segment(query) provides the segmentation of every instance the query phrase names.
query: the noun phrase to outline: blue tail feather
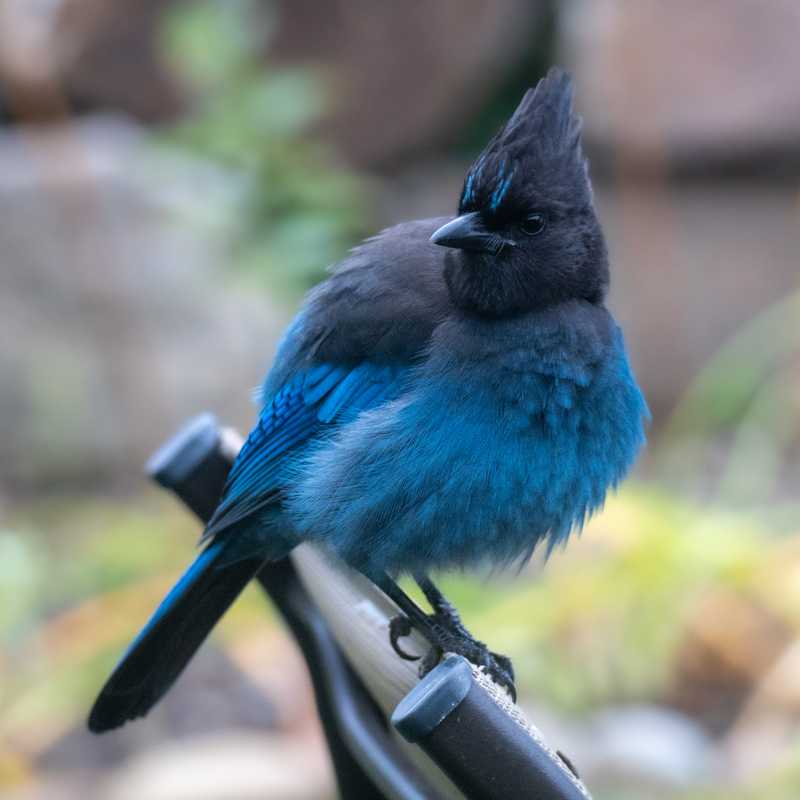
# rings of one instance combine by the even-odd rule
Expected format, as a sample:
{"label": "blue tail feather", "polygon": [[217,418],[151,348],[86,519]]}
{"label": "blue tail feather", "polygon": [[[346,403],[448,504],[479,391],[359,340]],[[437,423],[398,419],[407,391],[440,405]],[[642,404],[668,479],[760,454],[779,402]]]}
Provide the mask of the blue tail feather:
{"label": "blue tail feather", "polygon": [[118,727],[127,721],[145,715],[170,687],[220,618],[264,563],[262,559],[253,558],[232,562],[225,558],[225,541],[213,542],[199,555],[162,602],[149,621],[128,649],[103,688],[90,713],[89,728],[96,733]]}

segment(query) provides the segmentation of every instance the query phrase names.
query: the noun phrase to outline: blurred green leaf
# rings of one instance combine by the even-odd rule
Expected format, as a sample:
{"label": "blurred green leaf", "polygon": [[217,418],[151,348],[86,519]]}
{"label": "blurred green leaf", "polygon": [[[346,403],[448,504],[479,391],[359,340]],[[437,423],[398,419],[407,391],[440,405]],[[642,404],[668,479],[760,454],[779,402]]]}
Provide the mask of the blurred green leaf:
{"label": "blurred green leaf", "polygon": [[795,292],[759,314],[736,334],[701,371],[686,391],[671,418],[666,433],[667,437],[678,436],[687,431],[707,431],[730,425],[739,420],[775,372],[791,365],[791,361],[800,353],[800,292]]}
{"label": "blurred green leaf", "polygon": [[520,692],[571,710],[657,697],[669,680],[673,657],[687,618],[699,597],[711,586],[727,586],[736,591],[750,591],[766,554],[763,546],[769,535],[754,518],[686,504],[676,497],[629,483],[619,496],[611,499],[607,508],[565,552],[553,554],[541,578],[527,574],[514,583],[507,576],[481,586],[472,579],[445,578],[444,591],[451,595],[478,637],[490,641],[494,650],[514,653]]}
{"label": "blurred green leaf", "polygon": [[[267,19],[256,14],[258,7],[252,0],[203,0],[167,9],[161,33],[162,46],[180,77],[200,88],[207,89],[217,88],[247,66],[249,60],[257,55],[260,36],[263,41]],[[262,24],[253,26],[256,20]]]}
{"label": "blurred green leaf", "polygon": [[758,315],[740,330],[700,372],[684,394],[661,435],[658,459],[662,476],[696,495],[712,492],[719,500],[734,507],[755,506],[765,508],[778,498],[787,503],[784,474],[790,465],[792,449],[800,442],[800,384],[797,377],[800,360],[800,292],[795,292]]}
{"label": "blurred green leaf", "polygon": [[[170,62],[180,64],[179,72],[192,75],[197,89],[191,113],[158,137],[161,144],[202,157],[243,176],[242,191],[235,194],[230,235],[233,262],[246,277],[269,281],[272,286],[296,294],[321,279],[327,266],[336,261],[369,229],[365,182],[338,163],[335,155],[308,133],[325,111],[325,88],[317,75],[306,69],[267,69],[251,32],[259,31],[264,39],[263,7],[245,2],[224,3],[219,1],[176,8],[167,18],[164,40]],[[226,43],[218,60],[213,45],[221,39]]]}
{"label": "blurred green leaf", "polygon": [[44,559],[35,539],[20,532],[8,530],[0,530],[0,584],[3,588],[3,600],[0,604],[0,641],[4,640],[27,621],[30,623],[30,616],[36,606],[37,593],[43,581],[44,575]]}

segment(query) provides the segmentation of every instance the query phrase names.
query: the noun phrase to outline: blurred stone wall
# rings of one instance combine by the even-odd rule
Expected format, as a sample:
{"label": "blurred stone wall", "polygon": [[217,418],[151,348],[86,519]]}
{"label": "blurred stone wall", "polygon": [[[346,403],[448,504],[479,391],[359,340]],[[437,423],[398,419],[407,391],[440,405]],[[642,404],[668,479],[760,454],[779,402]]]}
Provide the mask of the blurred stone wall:
{"label": "blurred stone wall", "polygon": [[[453,210],[468,156],[452,149],[492,103],[512,102],[539,74],[529,74],[532,48],[553,51],[575,74],[601,214],[607,227],[614,261],[612,304],[621,321],[659,427],[693,376],[738,328],[798,285],[798,176],[800,172],[800,93],[796,86],[800,7],[790,0],[764,4],[733,0],[624,3],[620,0],[442,2],[418,15],[394,3],[281,1],[270,4],[280,21],[264,58],[275,64],[308,64],[317,70],[329,91],[330,109],[321,133],[351,162],[374,176],[376,225]],[[110,108],[148,124],[172,119],[191,101],[164,65],[155,36],[162,2],[71,0],[41,4],[12,0],[0,9],[0,119],[9,123],[0,140],[0,435],[0,478],[18,487],[58,486],[68,481],[119,481],[184,415],[210,406],[244,427],[253,418],[247,397],[268,361],[284,316],[264,295],[234,291],[225,277],[224,248],[205,230],[181,228],[162,205],[172,191],[204,196],[192,176],[142,180],[135,155],[142,131],[136,124],[94,116]],[[542,39],[548,15],[559,15],[553,41]],[[75,128],[74,112],[86,118]]]}
{"label": "blurred stone wall", "polygon": [[588,144],[599,170],[600,207],[609,232],[615,266],[612,302],[623,324],[659,426],[692,378],[733,334],[765,308],[800,288],[800,229],[798,211],[800,179],[800,92],[795,77],[800,67],[800,4],[787,0],[766,4],[729,0],[625,3],[621,0],[581,0],[564,6],[561,52],[575,74]]}
{"label": "blurred stone wall", "polygon": [[797,177],[800,154],[800,94],[796,79],[800,65],[800,4],[791,0],[776,0],[766,4],[740,0],[707,0],[701,4],[686,0],[664,3],[648,0],[631,4],[621,0],[581,0],[563,5],[562,52],[575,71],[589,139],[595,147],[615,159],[616,167],[657,178],[666,170],[684,175],[764,174],[776,180]]}
{"label": "blurred stone wall", "polygon": [[198,167],[180,179],[174,174],[138,174],[147,168],[141,149],[141,132],[127,122],[95,117],[77,125],[21,128],[0,135],[0,376],[0,480],[16,488],[51,489],[78,483],[101,485],[139,481],[145,457],[188,415],[210,408],[242,427],[252,424],[251,390],[261,379],[286,316],[266,299],[227,287],[222,273],[224,247],[207,230],[181,222],[181,216],[165,207],[166,195],[213,196],[214,175]]}

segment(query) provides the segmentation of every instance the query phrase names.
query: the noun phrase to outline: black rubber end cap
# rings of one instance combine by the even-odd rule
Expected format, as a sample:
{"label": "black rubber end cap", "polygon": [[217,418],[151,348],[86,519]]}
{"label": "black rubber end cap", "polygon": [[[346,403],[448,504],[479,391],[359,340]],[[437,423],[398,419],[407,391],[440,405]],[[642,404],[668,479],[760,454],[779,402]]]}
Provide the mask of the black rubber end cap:
{"label": "black rubber end cap", "polygon": [[391,723],[406,740],[413,743],[429,735],[456,708],[460,705],[469,692],[473,682],[472,672],[466,660],[460,656],[449,656],[424,677],[420,683],[406,695],[396,707],[391,717]]}

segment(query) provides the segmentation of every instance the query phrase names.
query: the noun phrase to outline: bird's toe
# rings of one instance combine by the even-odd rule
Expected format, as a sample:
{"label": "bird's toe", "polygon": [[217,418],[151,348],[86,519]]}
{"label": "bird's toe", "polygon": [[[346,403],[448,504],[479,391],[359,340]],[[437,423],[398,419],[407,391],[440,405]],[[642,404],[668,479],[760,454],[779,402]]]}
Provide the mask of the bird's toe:
{"label": "bird's toe", "polygon": [[389,627],[389,636],[391,645],[396,654],[401,658],[408,661],[415,661],[419,660],[419,656],[413,655],[406,652],[400,645],[399,640],[409,635],[412,631],[412,627],[411,623],[405,615],[398,615],[391,619]]}

